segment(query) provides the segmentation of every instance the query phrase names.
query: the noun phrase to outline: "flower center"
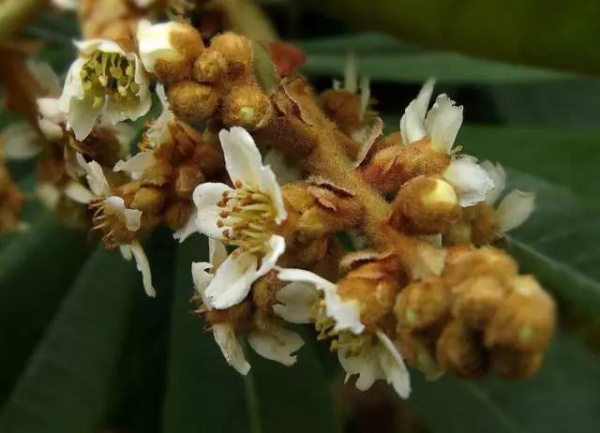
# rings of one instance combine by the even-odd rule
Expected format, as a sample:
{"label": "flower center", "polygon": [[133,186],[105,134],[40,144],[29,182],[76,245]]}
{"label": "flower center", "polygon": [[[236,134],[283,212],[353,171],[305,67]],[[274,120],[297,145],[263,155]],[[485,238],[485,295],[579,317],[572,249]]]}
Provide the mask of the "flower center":
{"label": "flower center", "polygon": [[102,235],[102,239],[107,249],[114,249],[121,244],[126,244],[131,242],[135,238],[133,233],[127,229],[126,224],[122,216],[115,212],[105,205],[105,199],[101,198],[90,201],[89,208],[92,212],[92,230],[99,231]]}
{"label": "flower center", "polygon": [[139,90],[139,86],[135,81],[135,62],[118,53],[111,53],[99,51],[95,51],[90,58],[83,66],[80,72],[84,90],[87,97],[92,99],[93,108],[101,108],[105,100],[105,96],[109,96],[112,101],[119,103],[130,102],[137,99],[136,95]]}
{"label": "flower center", "polygon": [[332,341],[331,346],[331,350],[338,350],[342,348],[346,350],[346,355],[350,357],[360,355],[364,348],[372,346],[373,342],[373,336],[369,334],[356,335],[349,332],[341,332],[337,339]]}
{"label": "flower center", "polygon": [[270,195],[245,185],[240,182],[236,182],[236,190],[224,192],[217,206],[223,209],[219,215],[218,227],[224,228],[222,241],[225,245],[238,247],[245,251],[261,256],[265,255],[275,222],[276,210]]}

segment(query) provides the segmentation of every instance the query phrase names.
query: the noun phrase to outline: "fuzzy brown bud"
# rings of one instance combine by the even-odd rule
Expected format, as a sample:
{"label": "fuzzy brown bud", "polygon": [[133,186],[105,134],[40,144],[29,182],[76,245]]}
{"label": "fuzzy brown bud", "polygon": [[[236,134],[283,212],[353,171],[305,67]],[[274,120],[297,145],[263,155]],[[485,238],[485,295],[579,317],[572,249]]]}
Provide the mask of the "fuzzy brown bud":
{"label": "fuzzy brown bud", "polygon": [[362,116],[361,97],[353,93],[346,91],[329,90],[320,95],[319,102],[324,112],[330,119],[334,121],[341,131],[347,135],[351,135],[356,130],[362,126]]}
{"label": "fuzzy brown bud", "polygon": [[490,358],[492,371],[500,377],[504,379],[511,380],[526,379],[532,377],[539,369],[543,360],[543,353],[539,352],[523,352],[502,348],[492,349]]}
{"label": "fuzzy brown bud", "polygon": [[399,345],[403,357],[407,364],[422,371],[428,380],[434,380],[442,376],[444,371],[440,367],[436,361],[434,355],[435,344],[426,336],[412,331],[405,328],[398,332],[396,340]]}
{"label": "fuzzy brown bud", "polygon": [[392,225],[405,231],[416,234],[430,234],[445,233],[455,223],[460,219],[461,211],[456,193],[450,184],[439,178],[422,176],[412,179],[403,185],[392,205],[393,213],[390,221]]}
{"label": "fuzzy brown bud", "polygon": [[357,301],[360,307],[360,321],[364,324],[366,328],[372,330],[377,329],[380,323],[392,310],[398,288],[395,279],[389,275],[384,265],[377,262],[372,262],[361,266],[347,274],[338,284],[338,293],[343,300],[353,300]]}
{"label": "fuzzy brown bud", "polygon": [[453,288],[456,296],[452,311],[454,317],[460,317],[470,328],[483,330],[492,318],[496,311],[504,301],[507,291],[506,287],[502,285],[494,278],[487,276],[480,276],[468,279],[459,285]]}
{"label": "fuzzy brown bud", "polygon": [[468,378],[474,378],[482,376],[486,372],[487,368],[484,349],[482,345],[475,333],[469,330],[465,324],[458,320],[453,320],[446,325],[437,342],[436,349],[436,357],[441,366],[461,377]]}
{"label": "fuzzy brown bud", "polygon": [[175,115],[188,122],[193,124],[202,123],[209,119],[214,113],[218,106],[219,102],[219,94],[217,90],[211,86],[197,83],[193,81],[182,81],[173,85],[168,88],[168,98],[171,108]]}
{"label": "fuzzy brown bud", "polygon": [[403,289],[398,296],[396,302],[394,310],[396,317],[399,329],[404,328],[415,330],[425,330],[441,325],[448,317],[450,312],[451,302],[450,292],[441,279],[437,277],[432,277],[425,280],[413,283]]}
{"label": "fuzzy brown bud", "polygon": [[545,350],[549,344],[555,325],[555,307],[552,298],[542,289],[534,278],[530,276],[522,276],[515,279],[514,286],[514,292],[509,295],[497,310],[485,332],[485,343],[487,347],[495,347],[499,346],[524,351],[536,352]]}
{"label": "fuzzy brown bud", "polygon": [[205,178],[201,170],[197,166],[196,164],[190,163],[180,165],[177,169],[174,188],[175,195],[181,198],[189,198],[196,186],[203,182]]}
{"label": "fuzzy brown bud", "polygon": [[138,190],[135,194],[131,203],[131,208],[141,210],[142,212],[146,212],[155,213],[159,211],[164,201],[164,194],[160,189],[148,187],[143,187]]}
{"label": "fuzzy brown bud", "polygon": [[252,315],[253,311],[252,301],[247,300],[227,309],[219,310],[208,310],[203,313],[205,319],[209,324],[224,323],[230,324],[236,333],[243,333],[248,331],[253,325]]}
{"label": "fuzzy brown bud", "polygon": [[188,200],[180,200],[169,204],[165,212],[165,223],[168,227],[174,231],[181,229],[187,222],[192,212],[193,204]]}
{"label": "fuzzy brown bud", "polygon": [[197,82],[204,83],[214,83],[227,72],[227,64],[225,59],[221,53],[213,49],[207,49],[195,60],[193,68],[193,77]]}
{"label": "fuzzy brown bud", "polygon": [[410,179],[423,175],[441,175],[446,169],[450,162],[450,156],[432,149],[429,141],[425,139],[408,145],[400,145],[387,147],[376,153],[362,171],[363,179],[382,193],[389,193],[398,189],[402,184]]}
{"label": "fuzzy brown bud", "polygon": [[511,285],[513,280],[517,275],[517,266],[514,260],[501,250],[490,248],[484,248],[459,255],[455,260],[447,264],[442,275],[445,281],[452,287],[473,276],[481,276],[486,275],[495,278],[501,283],[507,286]]}
{"label": "fuzzy brown bud", "polygon": [[210,49],[220,53],[224,58],[227,63],[228,73],[235,77],[244,74],[250,73],[253,61],[253,51],[249,39],[231,32],[227,32],[216,36],[211,40]]}
{"label": "fuzzy brown bud", "polygon": [[224,123],[229,126],[241,126],[250,130],[260,129],[268,123],[273,114],[273,109],[269,99],[257,86],[251,85],[248,85],[232,89],[226,97],[223,104],[222,113]]}

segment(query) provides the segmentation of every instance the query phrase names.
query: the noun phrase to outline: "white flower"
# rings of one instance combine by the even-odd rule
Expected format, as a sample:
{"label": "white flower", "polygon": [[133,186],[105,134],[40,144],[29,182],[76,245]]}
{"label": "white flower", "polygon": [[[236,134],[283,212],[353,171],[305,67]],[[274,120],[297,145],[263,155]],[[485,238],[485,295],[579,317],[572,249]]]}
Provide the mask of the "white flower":
{"label": "white flower", "polygon": [[[271,325],[266,329],[255,329],[248,333],[248,343],[253,350],[264,358],[278,362],[286,366],[292,366],[298,358],[292,354],[301,348],[304,342],[298,334],[275,325]],[[209,239],[209,256],[210,262],[192,263],[192,274],[196,290],[203,300],[206,308],[211,309],[210,299],[206,296],[207,289],[215,278],[213,274],[206,271],[217,269],[226,261],[227,254],[223,245],[217,241]],[[233,327],[227,323],[217,323],[212,325],[212,329],[215,340],[219,346],[227,362],[241,374],[246,375],[250,369],[250,364],[246,361],[243,349],[235,334]]]}
{"label": "white flower", "polygon": [[[524,223],[531,215],[535,208],[535,193],[522,191],[515,189],[506,195],[499,203],[495,211],[500,232],[505,233],[518,227]],[[499,163],[495,165],[489,161],[484,161],[481,165],[489,174],[494,180],[495,186],[488,194],[485,201],[490,205],[497,203],[506,186],[506,174],[503,168]]]}
{"label": "white flower", "polygon": [[113,169],[116,172],[122,171],[128,173],[131,178],[137,181],[145,171],[154,164],[155,160],[154,153],[148,150],[146,151],[141,151],[126,161],[121,160],[116,163]]}
{"label": "white flower", "polygon": [[487,195],[494,189],[494,181],[487,171],[479,165],[476,158],[468,155],[461,155],[452,158],[450,164],[444,173],[443,178],[451,184],[456,190],[458,197],[460,206],[465,207],[471,206],[486,199]]}
{"label": "white flower", "polygon": [[151,73],[155,72],[155,65],[157,61],[179,61],[184,59],[183,55],[173,44],[174,34],[178,32],[183,33],[190,31],[190,27],[180,22],[172,21],[164,23],[152,24],[147,20],[143,20],[138,24],[137,35],[139,54],[145,69]]}
{"label": "white flower", "polygon": [[365,327],[360,321],[360,310],[358,302],[354,300],[342,300],[337,291],[337,285],[309,271],[289,268],[280,270],[278,277],[281,281],[293,281],[292,289],[284,287],[282,295],[277,294],[277,299],[285,304],[273,310],[284,318],[297,318],[310,317],[310,308],[307,302],[318,297],[317,291],[323,294],[325,306],[325,315],[335,321],[334,331],[349,331],[355,334],[361,334]]}
{"label": "white flower", "polygon": [[214,239],[222,241],[226,244],[238,247],[225,261],[217,272],[214,279],[206,290],[207,296],[213,308],[222,309],[230,307],[242,301],[248,294],[253,283],[259,278],[269,272],[285,249],[285,238],[273,233],[273,228],[281,223],[287,217],[280,188],[271,169],[261,164],[261,156],[250,134],[241,127],[233,127],[230,131],[222,130],[219,135],[224,154],[226,167],[235,189],[221,183],[204,183],[195,188],[193,197],[197,212],[197,225],[200,232]]}
{"label": "white flower", "polygon": [[135,120],[147,113],[151,106],[152,100],[149,90],[149,80],[136,54],[125,52],[115,41],[95,39],[76,43],[80,56],[70,67],[59,103],[59,108],[67,116],[67,128],[72,129],[77,139],[82,141],[90,133],[100,114],[104,113],[112,125],[124,120]]}
{"label": "white flower", "polygon": [[364,391],[370,388],[375,381],[379,379],[386,380],[402,398],[408,398],[411,391],[409,373],[397,347],[383,332],[377,331],[376,335],[378,341],[373,341],[362,346],[359,352],[355,353],[348,345],[340,344],[338,351],[338,358],[340,363],[346,372],[346,382],[351,375],[358,374],[359,376],[355,384],[358,390]]}
{"label": "white flower", "polygon": [[[431,79],[425,83],[416,99],[410,103],[400,121],[400,125],[403,143],[406,145],[428,137],[433,149],[450,155],[463,120],[463,106],[458,106],[445,94],[439,95],[431,109],[427,110],[433,91],[435,82]],[[466,155],[453,157],[449,166],[443,176],[457,191],[459,198],[459,204],[463,207],[471,206],[484,200],[486,196],[494,187],[494,181],[486,171],[479,165],[474,157]]]}
{"label": "white flower", "polygon": [[400,126],[403,144],[407,145],[425,138],[429,137],[433,149],[445,153],[450,154],[463,119],[463,106],[454,106],[454,102],[444,94],[438,96],[432,108],[427,112],[435,81],[431,79],[425,83],[416,99],[410,103],[400,121]]}
{"label": "white flower", "polygon": [[144,136],[148,139],[148,145],[150,148],[154,148],[161,144],[169,142],[172,138],[169,125],[173,122],[177,122],[175,116],[171,110],[165,94],[164,85],[156,85],[156,93],[163,108],[160,116],[153,121]]}
{"label": "white flower", "polygon": [[[96,161],[86,162],[82,155],[77,153],[76,158],[82,169],[84,170],[89,189],[75,182],[70,183],[65,189],[64,193],[73,200],[80,203],[87,204],[96,209],[97,214],[94,218],[94,222],[99,222],[101,228],[106,217],[114,217],[124,224],[128,231],[134,232],[140,229],[142,212],[135,209],[127,209],[122,197],[111,195],[111,190],[101,167]],[[142,247],[138,241],[134,241],[129,244],[123,244],[119,245],[122,255],[126,260],[130,260],[132,256],[135,258],[138,270],[142,273],[144,288],[148,296],[153,297],[157,295],[152,283],[151,272],[148,260]]]}
{"label": "white flower", "polygon": [[[375,380],[383,379],[392,384],[397,393],[404,398],[408,397],[410,390],[410,379],[406,368],[398,349],[382,331],[376,331],[375,336],[364,333],[365,327],[360,321],[360,310],[356,301],[343,301],[338,294],[336,285],[309,271],[297,269],[281,269],[278,276],[280,280],[293,282],[280,289],[276,295],[277,299],[281,304],[274,305],[274,312],[291,323],[326,323],[326,319],[331,319],[335,322],[333,335],[338,335],[338,358],[347,375],[346,380],[353,374],[360,375],[355,386],[362,391],[371,387]],[[318,306],[324,302],[325,310],[319,310]],[[323,301],[319,300],[322,292]],[[317,317],[322,314],[326,317]]]}

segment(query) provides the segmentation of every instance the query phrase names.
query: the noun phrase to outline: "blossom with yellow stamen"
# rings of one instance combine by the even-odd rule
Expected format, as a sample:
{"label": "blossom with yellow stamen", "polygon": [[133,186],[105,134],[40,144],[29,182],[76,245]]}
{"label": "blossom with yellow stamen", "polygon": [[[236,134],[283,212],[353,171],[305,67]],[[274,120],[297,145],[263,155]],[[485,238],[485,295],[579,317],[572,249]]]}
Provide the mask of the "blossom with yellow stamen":
{"label": "blossom with yellow stamen", "polygon": [[398,348],[383,331],[377,330],[373,333],[365,332],[365,326],[360,320],[360,306],[356,300],[346,300],[341,298],[335,284],[309,271],[297,269],[281,269],[278,275],[279,280],[292,282],[278,291],[276,297],[281,304],[274,305],[274,311],[284,319],[293,323],[313,323],[323,336],[335,337],[331,347],[337,350],[339,362],[347,373],[346,379],[355,374],[359,375],[355,386],[362,391],[369,389],[376,380],[382,379],[390,383],[401,397],[407,398],[410,393],[410,377]]}
{"label": "blossom with yellow stamen", "polygon": [[76,43],[80,56],[70,67],[59,103],[59,109],[66,114],[68,128],[73,130],[77,139],[82,140],[90,133],[99,116],[104,113],[112,125],[125,120],[135,120],[147,113],[151,107],[152,99],[149,90],[149,80],[137,55],[132,52],[126,52],[115,41],[95,39]]}
{"label": "blossom with yellow stamen", "polygon": [[127,243],[120,243],[115,240],[113,230],[117,227],[121,227],[130,232],[137,232],[141,226],[142,211],[126,207],[123,198],[113,195],[100,165],[94,161],[86,162],[82,155],[77,153],[77,160],[85,174],[89,189],[73,182],[65,190],[65,194],[75,201],[88,205],[94,212],[92,221],[95,229],[100,230],[104,233],[103,240],[110,246],[114,247],[118,246],[124,258],[129,261],[133,255],[136,261],[138,270],[142,273],[144,288],[148,296],[153,297],[157,295],[152,283],[151,271],[148,260],[140,243],[137,239]]}
{"label": "blossom with yellow stamen", "polygon": [[247,296],[253,283],[259,278],[269,272],[285,249],[285,239],[276,233],[278,227],[287,217],[282,194],[273,172],[268,166],[263,166],[260,153],[249,133],[241,127],[233,127],[230,131],[222,130],[219,135],[224,154],[225,164],[234,188],[220,183],[204,183],[195,188],[193,197],[197,212],[196,222],[198,231],[235,249],[222,264],[205,292],[213,307],[217,309],[225,309],[237,304]]}

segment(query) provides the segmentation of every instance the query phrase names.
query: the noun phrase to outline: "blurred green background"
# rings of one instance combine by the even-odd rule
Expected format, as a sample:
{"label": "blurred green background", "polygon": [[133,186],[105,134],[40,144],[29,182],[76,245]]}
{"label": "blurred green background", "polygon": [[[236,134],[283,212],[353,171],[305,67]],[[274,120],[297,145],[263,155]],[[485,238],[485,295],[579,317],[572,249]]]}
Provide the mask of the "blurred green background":
{"label": "blurred green background", "polygon": [[[346,384],[326,346],[315,343],[310,329],[296,366],[288,368],[251,356],[252,372],[244,379],[227,366],[210,334],[203,333],[203,324],[189,313],[192,288],[189,263],[203,258],[207,247],[199,236],[177,246],[166,231],[159,232],[145,243],[159,294],[156,299],[145,298],[135,266],[114,253],[95,246],[83,235],[62,227],[36,203],[28,203],[24,214],[32,230],[0,238],[0,433],[163,432],[167,433],[260,432],[472,432],[501,433],[600,432],[600,210],[600,80],[593,75],[599,73],[600,2],[579,0],[571,2],[524,0],[520,2],[422,0],[354,1],[322,0],[318,2],[267,0],[260,2],[284,39],[293,42],[308,55],[302,70],[319,90],[331,87],[332,78],[342,78],[346,57],[351,51],[357,55],[360,74],[369,75],[376,109],[386,121],[387,132],[397,131],[401,114],[427,78],[436,77],[438,93],[445,92],[465,108],[465,125],[457,139],[467,153],[502,163],[509,170],[510,184],[538,193],[538,209],[530,221],[507,239],[507,248],[517,257],[524,272],[534,273],[559,301],[562,323],[541,372],[532,380],[512,384],[495,379],[466,382],[449,377],[427,384],[418,372],[412,372],[414,393],[403,403],[383,385],[362,394]],[[24,37],[47,42],[39,57],[64,74],[75,53],[70,41],[78,35],[73,16],[45,14],[24,30]],[[11,171],[23,189],[30,192],[34,184],[33,163],[10,164]],[[15,121],[15,116],[2,111],[2,125]]]}

